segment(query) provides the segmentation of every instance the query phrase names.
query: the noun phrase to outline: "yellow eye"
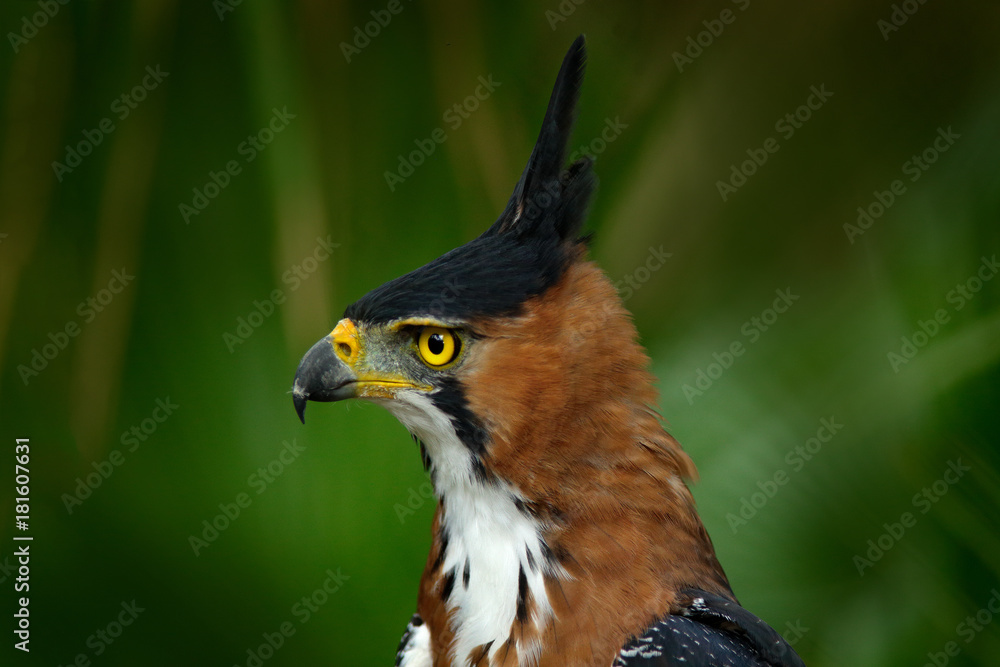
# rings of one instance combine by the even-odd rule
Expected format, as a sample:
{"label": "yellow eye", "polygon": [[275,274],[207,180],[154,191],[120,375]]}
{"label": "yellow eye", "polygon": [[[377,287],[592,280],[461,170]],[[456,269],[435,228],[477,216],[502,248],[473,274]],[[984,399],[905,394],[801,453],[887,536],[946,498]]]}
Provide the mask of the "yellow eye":
{"label": "yellow eye", "polygon": [[418,340],[417,345],[420,356],[424,362],[431,366],[439,367],[449,363],[454,360],[459,351],[459,342],[456,335],[450,330],[438,327],[426,327],[421,330]]}

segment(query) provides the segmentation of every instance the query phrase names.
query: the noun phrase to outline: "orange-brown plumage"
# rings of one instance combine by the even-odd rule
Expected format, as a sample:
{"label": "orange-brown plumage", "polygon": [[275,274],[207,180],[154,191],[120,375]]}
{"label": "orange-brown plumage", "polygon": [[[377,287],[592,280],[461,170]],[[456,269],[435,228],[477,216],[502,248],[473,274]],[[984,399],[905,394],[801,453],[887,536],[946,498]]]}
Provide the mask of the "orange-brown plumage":
{"label": "orange-brown plumage", "polygon": [[[548,582],[548,593],[556,613],[543,638],[545,645],[558,645],[558,657],[543,658],[539,665],[603,664],[629,637],[669,611],[676,591],[683,585],[700,585],[719,594],[732,595],[683,479],[695,477],[695,466],[674,438],[665,432],[653,408],[658,396],[631,318],[608,279],[597,266],[583,257],[583,248],[557,285],[528,303],[522,315],[474,322],[472,326],[488,341],[470,353],[467,397],[472,411],[482,418],[492,437],[486,467],[518,488],[530,503],[532,512],[546,528],[544,538],[571,578]],[[451,635],[435,583],[442,579],[433,548],[422,583],[419,610],[444,646]],[[451,665],[446,656],[434,665]]]}

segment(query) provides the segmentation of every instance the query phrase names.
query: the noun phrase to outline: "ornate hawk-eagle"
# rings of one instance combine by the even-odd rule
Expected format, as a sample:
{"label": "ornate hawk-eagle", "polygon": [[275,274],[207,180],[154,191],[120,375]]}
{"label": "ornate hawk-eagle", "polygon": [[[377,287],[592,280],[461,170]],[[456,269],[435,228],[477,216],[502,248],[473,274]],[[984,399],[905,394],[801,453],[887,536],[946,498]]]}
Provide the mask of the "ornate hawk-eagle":
{"label": "ornate hawk-eagle", "polygon": [[482,235],[420,268],[380,286],[349,306],[333,331],[313,346],[301,361],[293,385],[294,405],[302,418],[308,401],[369,400],[385,406],[414,436],[437,495],[433,542],[419,587],[417,610],[405,631],[395,663],[404,667],[489,666],[606,667],[802,665],[800,658],[771,627],[738,605],[684,480],[695,476],[695,465],[663,427],[653,407],[658,398],[634,324],[607,276],[587,257],[587,238],[580,233],[596,179],[587,156],[563,167],[585,63],[584,37],[574,42],[561,66],[535,147],[504,211]]}

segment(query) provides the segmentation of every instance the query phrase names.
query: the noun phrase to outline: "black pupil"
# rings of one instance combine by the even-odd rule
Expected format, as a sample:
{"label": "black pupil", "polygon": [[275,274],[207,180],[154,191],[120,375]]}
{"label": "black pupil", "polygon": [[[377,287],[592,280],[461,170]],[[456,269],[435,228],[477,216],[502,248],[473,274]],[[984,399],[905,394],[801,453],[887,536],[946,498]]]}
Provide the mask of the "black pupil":
{"label": "black pupil", "polygon": [[440,355],[444,350],[445,344],[443,335],[439,333],[435,333],[430,336],[428,340],[428,350],[434,355]]}

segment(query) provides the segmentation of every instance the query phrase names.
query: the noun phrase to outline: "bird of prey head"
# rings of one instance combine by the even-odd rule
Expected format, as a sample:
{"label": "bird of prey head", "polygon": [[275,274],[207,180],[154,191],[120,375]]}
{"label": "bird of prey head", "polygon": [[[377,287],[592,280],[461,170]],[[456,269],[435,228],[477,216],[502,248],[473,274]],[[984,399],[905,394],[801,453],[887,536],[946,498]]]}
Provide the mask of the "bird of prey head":
{"label": "bird of prey head", "polygon": [[[292,390],[295,409],[303,420],[307,401],[369,400],[387,407],[415,437],[438,498],[433,544],[421,584],[418,607],[396,659],[400,665],[611,665],[667,665],[694,644],[718,645],[738,656],[766,656],[782,643],[775,632],[737,605],[683,479],[695,476],[694,464],[664,429],[652,407],[658,398],[632,321],[608,278],[587,256],[587,238],[580,233],[596,180],[588,156],[565,167],[566,151],[584,70],[585,46],[582,36],[575,41],[561,66],[536,145],[504,211],[482,235],[413,271],[380,286],[347,307],[338,325],[307,352],[297,370]],[[628,642],[659,642],[658,627],[664,636],[687,638],[683,646],[630,655]],[[718,661],[717,665],[798,664]]]}

